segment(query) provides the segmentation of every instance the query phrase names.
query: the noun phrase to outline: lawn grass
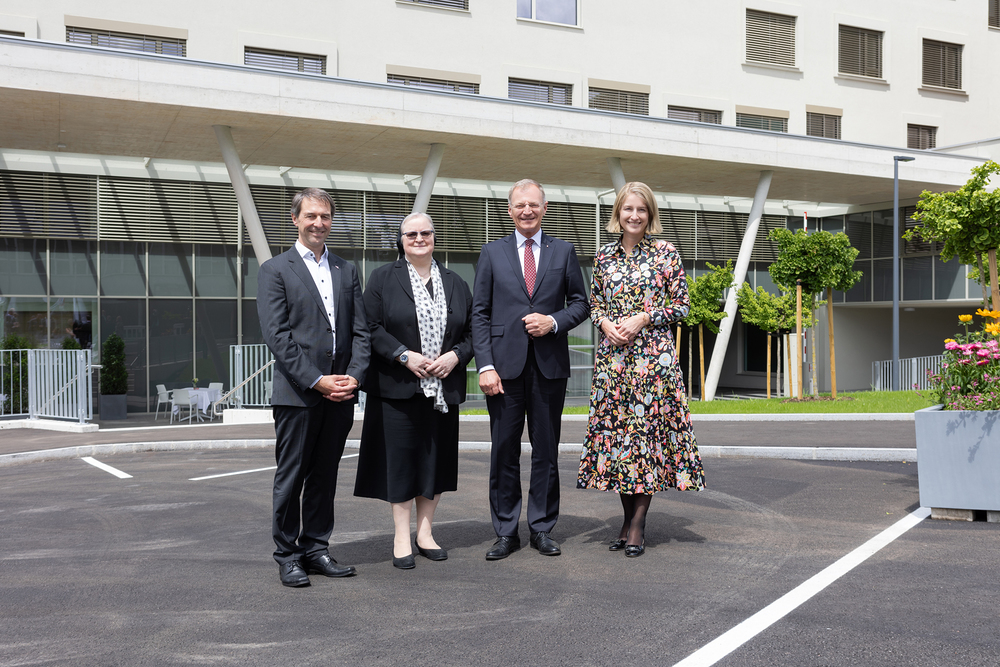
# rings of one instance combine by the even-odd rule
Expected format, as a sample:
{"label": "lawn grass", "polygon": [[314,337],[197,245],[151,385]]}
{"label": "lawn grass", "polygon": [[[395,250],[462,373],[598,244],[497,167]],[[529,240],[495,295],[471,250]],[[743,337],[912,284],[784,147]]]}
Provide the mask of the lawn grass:
{"label": "lawn grass", "polygon": [[[691,414],[781,414],[804,413],[901,413],[912,412],[932,405],[928,391],[922,396],[915,391],[883,392],[862,391],[858,392],[838,392],[837,401],[829,400],[829,394],[821,394],[826,400],[804,400],[800,402],[787,402],[784,398],[732,400],[720,397],[711,402],[694,401],[690,403]],[[563,410],[563,414],[587,414],[589,410],[588,406],[568,406]],[[461,414],[488,414],[485,409],[463,409]]]}

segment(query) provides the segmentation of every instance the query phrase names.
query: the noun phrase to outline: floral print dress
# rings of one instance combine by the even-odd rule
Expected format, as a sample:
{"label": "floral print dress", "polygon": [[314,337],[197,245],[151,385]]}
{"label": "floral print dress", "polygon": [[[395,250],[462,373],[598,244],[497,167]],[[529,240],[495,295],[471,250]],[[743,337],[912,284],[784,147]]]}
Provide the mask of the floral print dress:
{"label": "floral print dress", "polygon": [[650,495],[671,487],[683,490],[705,488],[703,468],[692,429],[683,382],[670,325],[686,317],[690,307],[686,279],[679,254],[671,243],[645,236],[627,257],[619,240],[602,247],[595,258],[591,295],[591,318],[597,328],[606,317],[614,321],[645,311],[650,316],[651,325],[644,327],[630,344],[615,348],[601,333],[596,355],[587,432],[579,469],[577,486],[619,493]]}

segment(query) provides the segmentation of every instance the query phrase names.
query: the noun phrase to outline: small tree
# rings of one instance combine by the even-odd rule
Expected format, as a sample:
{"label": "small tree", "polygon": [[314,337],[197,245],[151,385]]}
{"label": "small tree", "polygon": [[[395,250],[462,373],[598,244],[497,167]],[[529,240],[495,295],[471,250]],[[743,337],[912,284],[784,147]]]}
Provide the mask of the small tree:
{"label": "small tree", "polygon": [[2,385],[0,391],[4,396],[2,404],[2,414],[27,413],[29,400],[27,373],[28,363],[27,352],[23,351],[35,347],[27,337],[15,334],[9,334],[0,341],[0,349],[11,351],[2,369]]}
{"label": "small tree", "polygon": [[125,363],[125,345],[123,339],[113,332],[104,342],[102,349],[102,365],[100,381],[100,393],[106,395],[122,395],[127,393],[128,372]]}
{"label": "small tree", "polygon": [[766,291],[763,287],[758,287],[755,292],[748,283],[744,283],[740,288],[737,294],[737,301],[743,321],[758,327],[766,333],[766,397],[770,399],[771,387],[771,337],[782,329],[782,325],[787,313],[791,311],[793,306],[788,294],[776,295]]}
{"label": "small tree", "polygon": [[691,305],[688,317],[683,320],[690,327],[697,326],[699,334],[699,344],[701,391],[701,399],[705,398],[704,326],[715,334],[719,333],[718,322],[727,316],[720,305],[723,300],[725,290],[732,286],[734,279],[733,265],[732,260],[727,260],[725,266],[716,266],[710,263],[706,263],[709,272],[688,281],[688,288]]}

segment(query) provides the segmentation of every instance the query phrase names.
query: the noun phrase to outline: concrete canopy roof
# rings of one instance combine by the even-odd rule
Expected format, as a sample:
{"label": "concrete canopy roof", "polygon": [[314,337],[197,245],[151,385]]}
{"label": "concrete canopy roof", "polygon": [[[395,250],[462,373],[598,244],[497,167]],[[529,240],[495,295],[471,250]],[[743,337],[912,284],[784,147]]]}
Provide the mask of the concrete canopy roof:
{"label": "concrete canopy roof", "polygon": [[605,158],[620,157],[627,180],[645,180],[655,191],[739,197],[752,196],[762,169],[775,171],[768,198],[854,205],[886,201],[892,197],[893,155],[912,155],[919,158],[900,167],[900,198],[915,199],[922,190],[951,190],[963,184],[982,159],[752,130],[465,95],[438,93],[410,88],[98,48],[0,37],[0,148],[49,151],[219,163],[222,156],[211,125],[229,125],[243,163],[381,174],[420,174],[432,142],[446,144],[439,177],[506,182],[529,176],[547,184],[608,189],[612,183]]}

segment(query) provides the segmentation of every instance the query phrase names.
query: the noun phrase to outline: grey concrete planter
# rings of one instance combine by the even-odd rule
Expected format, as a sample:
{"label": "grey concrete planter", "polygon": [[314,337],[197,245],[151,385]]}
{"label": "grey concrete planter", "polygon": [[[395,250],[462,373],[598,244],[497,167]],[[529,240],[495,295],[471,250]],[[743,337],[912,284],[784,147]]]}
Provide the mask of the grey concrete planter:
{"label": "grey concrete planter", "polygon": [[127,394],[113,395],[100,394],[99,399],[99,417],[102,421],[107,420],[123,420],[127,419]]}
{"label": "grey concrete planter", "polygon": [[[961,510],[988,510],[991,520],[1000,507],[1000,411],[943,411],[940,405],[915,411],[915,424],[920,504],[924,507]],[[948,513],[938,512],[943,519]],[[958,515],[949,518],[964,518]]]}

